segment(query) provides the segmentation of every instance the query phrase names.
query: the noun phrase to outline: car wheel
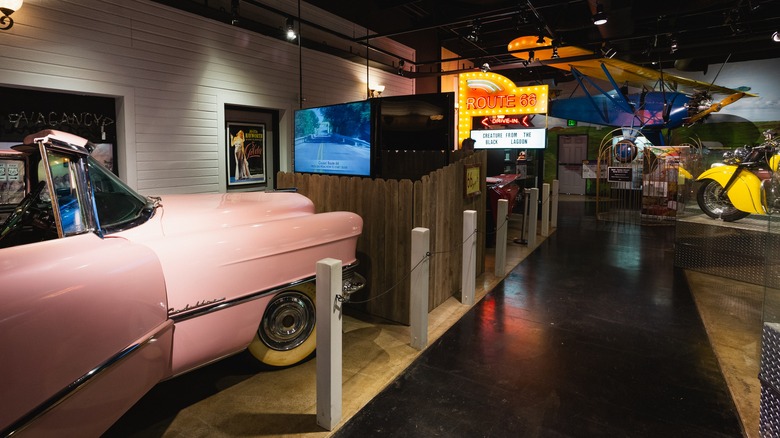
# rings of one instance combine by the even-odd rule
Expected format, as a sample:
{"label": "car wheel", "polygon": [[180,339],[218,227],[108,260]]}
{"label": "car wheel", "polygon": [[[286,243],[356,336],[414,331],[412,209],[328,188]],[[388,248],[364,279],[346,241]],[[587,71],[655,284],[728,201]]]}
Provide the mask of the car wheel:
{"label": "car wheel", "polygon": [[253,340],[249,347],[250,353],[257,359],[264,364],[275,367],[279,367],[293,365],[302,361],[314,353],[316,345],[316,314],[315,297],[316,287],[314,282],[307,282],[277,293],[269,303]]}

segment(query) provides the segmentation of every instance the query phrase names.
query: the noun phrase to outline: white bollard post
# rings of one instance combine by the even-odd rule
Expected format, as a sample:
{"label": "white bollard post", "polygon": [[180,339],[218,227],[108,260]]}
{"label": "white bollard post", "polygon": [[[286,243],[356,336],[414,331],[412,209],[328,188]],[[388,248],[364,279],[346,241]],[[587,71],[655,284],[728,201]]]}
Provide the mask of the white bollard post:
{"label": "white bollard post", "polygon": [[336,299],[342,289],[342,261],[330,258],[326,258],[317,262],[316,269],[316,310],[317,324],[316,328],[317,344],[316,370],[317,424],[328,430],[332,430],[341,421],[342,413],[342,304]]}
{"label": "white bollard post", "polygon": [[529,216],[528,237],[527,239],[529,248],[535,248],[537,230],[538,212],[539,190],[538,188],[531,188],[529,198]]}
{"label": "white bollard post", "polygon": [[543,183],[542,191],[541,194],[542,198],[541,215],[541,235],[545,237],[549,236],[549,224],[550,202],[550,183]]}
{"label": "white bollard post", "polygon": [[462,304],[467,305],[474,305],[476,274],[476,246],[477,212],[473,210],[466,210],[463,214],[463,239],[464,243],[462,257]]}
{"label": "white bollard post", "polygon": [[521,236],[524,236],[523,243],[528,244],[528,229],[529,225],[530,203],[530,189],[524,189],[524,198],[523,196],[524,203],[523,224],[521,234]]}
{"label": "white bollard post", "polygon": [[430,245],[430,234],[429,229],[419,227],[412,230],[411,268],[415,270],[411,271],[410,284],[411,293],[410,308],[410,323],[411,339],[410,346],[418,350],[423,350],[428,344],[428,307],[429,283],[430,277],[429,273],[430,261],[429,255]]}
{"label": "white bollard post", "polygon": [[508,200],[499,198],[497,208],[496,238],[495,251],[495,268],[494,270],[495,276],[500,278],[505,275],[506,267],[507,236],[508,230]]}
{"label": "white bollard post", "polygon": [[551,220],[550,220],[552,228],[557,228],[558,207],[559,197],[559,181],[557,180],[553,180],[551,189],[552,193],[551,198]]}

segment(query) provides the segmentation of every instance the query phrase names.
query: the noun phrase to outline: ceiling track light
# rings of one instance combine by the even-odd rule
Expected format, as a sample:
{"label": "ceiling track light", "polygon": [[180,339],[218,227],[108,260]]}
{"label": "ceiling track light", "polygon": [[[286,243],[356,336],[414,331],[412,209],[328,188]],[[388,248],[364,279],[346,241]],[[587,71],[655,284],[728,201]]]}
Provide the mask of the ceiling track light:
{"label": "ceiling track light", "polygon": [[671,40],[670,47],[670,54],[674,54],[678,49],[678,42],[676,38],[672,38]]}
{"label": "ceiling track light", "polygon": [[512,20],[514,29],[517,31],[521,31],[523,25],[528,25],[529,21],[528,17],[524,11],[520,10],[517,14],[513,16]]}
{"label": "ceiling track light", "polygon": [[538,30],[538,37],[536,41],[536,44],[542,45],[540,44],[545,44],[545,37],[541,27]]}
{"label": "ceiling track light", "polygon": [[593,23],[598,26],[602,25],[607,23],[607,15],[604,11],[603,5],[601,3],[597,3],[596,8],[596,13],[592,17]]}
{"label": "ceiling track light", "polygon": [[288,41],[292,41],[296,40],[297,36],[297,34],[295,30],[294,21],[292,18],[287,18],[286,23],[286,37]]}
{"label": "ceiling track light", "polygon": [[552,59],[557,59],[559,58],[558,49],[555,45],[552,50],[551,60]]}
{"label": "ceiling track light", "polygon": [[467,34],[465,38],[470,41],[475,43],[479,41],[479,39],[481,27],[480,21],[477,19],[472,22],[471,29],[470,33]]}
{"label": "ceiling track light", "polygon": [[241,23],[239,18],[240,14],[239,9],[239,0],[232,0],[231,3],[231,24],[235,26],[237,26]]}

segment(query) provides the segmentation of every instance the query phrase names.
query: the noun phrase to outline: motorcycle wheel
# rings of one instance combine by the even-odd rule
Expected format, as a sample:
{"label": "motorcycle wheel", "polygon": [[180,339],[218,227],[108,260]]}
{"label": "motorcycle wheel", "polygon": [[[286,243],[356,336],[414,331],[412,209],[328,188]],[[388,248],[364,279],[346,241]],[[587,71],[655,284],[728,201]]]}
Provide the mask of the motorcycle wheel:
{"label": "motorcycle wheel", "polygon": [[749,213],[741,211],[733,206],[727,197],[721,195],[723,189],[719,183],[711,179],[704,179],[697,193],[697,202],[702,211],[712,218],[717,219],[721,219],[726,222],[732,222],[747,217]]}

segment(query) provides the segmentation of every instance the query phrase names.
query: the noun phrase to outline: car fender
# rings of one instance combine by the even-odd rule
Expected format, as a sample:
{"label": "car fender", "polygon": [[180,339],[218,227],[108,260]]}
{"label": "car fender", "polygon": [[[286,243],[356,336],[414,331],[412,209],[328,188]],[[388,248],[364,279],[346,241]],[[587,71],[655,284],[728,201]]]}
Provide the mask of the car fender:
{"label": "car fender", "polygon": [[[3,289],[0,299],[0,350],[5,355],[0,364],[0,387],[4,388],[0,402],[0,432],[7,433],[9,428],[28,427],[55,417],[60,419],[48,424],[65,429],[80,423],[95,421],[96,412],[110,424],[159,380],[170,374],[171,336],[165,335],[170,326],[167,316],[167,300],[161,265],[156,255],[148,248],[120,238],[101,238],[91,232],[81,235],[0,249],[0,283]],[[134,379],[121,378],[111,379],[109,371],[113,366],[130,363],[138,358],[144,361],[143,372]],[[91,393],[85,389],[99,379],[111,390],[99,392],[77,404],[81,408],[64,415],[62,408],[69,398]],[[134,354],[139,340],[156,338],[154,360],[146,360]]]}
{"label": "car fender", "polygon": [[317,261],[326,258],[340,259],[345,266],[354,263],[357,240],[362,230],[362,219],[354,213],[331,212],[305,215],[267,222],[230,227],[209,232],[178,235],[146,242],[158,255],[165,273],[169,301],[168,316],[176,322],[174,337],[173,372],[177,374],[246,348],[253,339],[267,303],[275,291],[298,282],[314,279]]}

